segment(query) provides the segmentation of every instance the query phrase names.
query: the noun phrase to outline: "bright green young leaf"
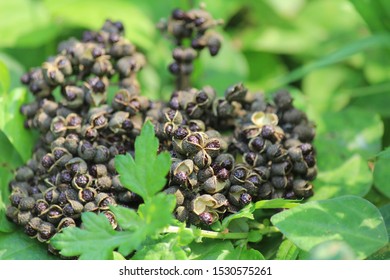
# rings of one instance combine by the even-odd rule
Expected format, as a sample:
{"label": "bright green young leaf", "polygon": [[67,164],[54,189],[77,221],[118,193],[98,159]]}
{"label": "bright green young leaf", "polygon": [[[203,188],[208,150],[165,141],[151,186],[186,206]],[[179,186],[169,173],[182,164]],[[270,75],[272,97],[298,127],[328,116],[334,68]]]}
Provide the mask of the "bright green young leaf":
{"label": "bright green young leaf", "polygon": [[31,156],[32,150],[34,146],[35,140],[34,134],[30,131],[25,129],[23,124],[24,122],[24,118],[19,110],[21,105],[27,102],[28,98],[26,90],[22,88],[16,88],[11,92],[7,94],[0,95],[0,131],[7,137],[10,142],[15,148],[19,154],[23,161],[27,161]]}
{"label": "bright green young leaf", "polygon": [[36,240],[33,240],[29,237],[21,230],[17,230],[10,233],[0,233],[0,260],[47,260],[58,259],[47,251],[47,245],[41,243]]}
{"label": "bright green young leaf", "polygon": [[176,198],[172,195],[168,195],[161,193],[155,196],[150,200],[140,205],[138,209],[138,213],[143,222],[142,229],[143,233],[147,236],[152,236],[157,233],[161,230],[169,225],[173,222],[173,217],[172,213],[176,204]]}
{"label": "bright green young leaf", "polygon": [[126,260],[126,258],[118,252],[116,251],[114,251],[113,254],[113,260]]}
{"label": "bright green young leaf", "polygon": [[82,214],[83,229],[74,227],[65,229],[60,233],[55,235],[50,241],[54,248],[58,249],[63,256],[80,256],[80,259],[89,260],[104,260],[113,259],[113,250],[119,248],[119,252],[122,253],[120,249],[125,244],[131,242],[133,249],[137,247],[141,244],[142,240],[130,232],[126,231],[115,231],[104,214],[97,215],[91,212],[87,212]]}
{"label": "bright green young leaf", "polygon": [[130,154],[116,156],[115,163],[116,168],[120,175],[120,180],[125,187],[141,196],[145,200],[150,198],[164,187],[166,183],[166,176],[170,168],[170,161],[171,161],[169,153],[163,152],[157,155],[158,145],[158,140],[155,136],[153,126],[150,122],[146,122],[143,127],[140,135],[136,138],[135,145],[135,161]]}
{"label": "bright green young leaf", "polygon": [[387,149],[378,154],[378,155],[375,162],[374,172],[373,174],[375,187],[382,193],[387,197],[390,198],[390,182],[389,178],[390,162],[390,150],[388,147]]}
{"label": "bright green young leaf", "polygon": [[203,239],[203,241],[199,243],[194,242],[189,245],[191,249],[191,254],[188,259],[197,260],[222,260],[227,259],[230,254],[234,249],[233,244],[229,241]]}
{"label": "bright green young leaf", "polygon": [[320,172],[314,184],[314,196],[309,199],[312,200],[318,200],[332,198],[344,195],[354,195],[362,197],[367,194],[371,187],[372,183],[372,174],[369,169],[365,160],[363,160],[361,156],[356,154],[345,161],[345,163],[334,169],[327,171]]}
{"label": "bright green young leaf", "polygon": [[287,208],[293,208],[300,205],[300,200],[291,200],[279,198],[278,199],[266,200],[262,200],[258,201],[254,204],[254,208],[257,209],[268,209]]}
{"label": "bright green young leaf", "polygon": [[132,259],[133,260],[187,260],[187,255],[185,251],[181,247],[177,245],[172,242],[159,242],[149,246],[145,246],[136,252]]}
{"label": "bright green young leaf", "polygon": [[378,0],[374,1],[366,0],[349,0],[365,21],[372,31],[381,33],[383,32],[390,31],[390,26],[386,21],[380,20],[389,16],[390,16],[390,7],[387,1]]}
{"label": "bright green young leaf", "polygon": [[300,249],[293,243],[288,239],[286,239],[281,243],[276,255],[276,260],[295,260],[297,259],[300,252]]}
{"label": "bright green young leaf", "polygon": [[253,213],[255,209],[253,204],[249,204],[236,213],[228,216],[222,220],[221,231],[227,228],[228,228],[229,224],[234,220],[244,218],[250,219],[254,220]]}
{"label": "bright green young leaf", "polygon": [[256,250],[252,248],[247,248],[244,246],[238,246],[233,250],[235,251],[231,251],[225,259],[230,260],[265,260],[264,256],[257,250]]}
{"label": "bright green young leaf", "polygon": [[140,227],[141,226],[143,221],[142,220],[139,216],[135,210],[131,209],[121,206],[110,206],[110,209],[114,214],[118,223],[121,227],[122,229],[127,230],[133,231]]}
{"label": "bright green young leaf", "polygon": [[388,243],[388,237],[383,218],[376,207],[366,200],[355,196],[345,196],[322,201],[315,201],[306,203],[292,209],[287,210],[272,216],[271,221],[282,233],[302,250],[309,251],[317,245],[326,241],[335,240],[340,240],[348,244],[359,259],[363,259]]}
{"label": "bright green young leaf", "polygon": [[10,86],[10,75],[8,70],[4,62],[0,60],[0,94],[8,91]]}

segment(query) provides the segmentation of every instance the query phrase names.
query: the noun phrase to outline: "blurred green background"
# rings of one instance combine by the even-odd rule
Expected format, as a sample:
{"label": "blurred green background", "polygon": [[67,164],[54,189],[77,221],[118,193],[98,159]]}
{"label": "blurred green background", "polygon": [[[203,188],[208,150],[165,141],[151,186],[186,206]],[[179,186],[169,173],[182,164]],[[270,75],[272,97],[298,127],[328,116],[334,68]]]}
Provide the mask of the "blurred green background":
{"label": "blurred green background", "polygon": [[209,84],[216,88],[219,95],[223,95],[226,87],[242,81],[251,91],[262,91],[269,94],[282,87],[289,87],[295,99],[295,105],[304,110],[317,125],[317,146],[320,173],[316,182],[316,196],[312,199],[323,199],[345,194],[372,195],[372,200],[378,204],[386,203],[377,192],[390,196],[389,184],[372,189],[373,175],[367,165],[382,149],[390,144],[390,55],[390,1],[382,0],[228,0],[186,1],[182,0],[158,1],[112,0],[108,1],[86,0],[0,0],[0,140],[2,152],[0,158],[0,176],[5,183],[12,175],[11,170],[27,160],[31,154],[33,136],[20,125],[23,119],[18,112],[19,106],[31,97],[20,84],[19,77],[29,68],[41,65],[50,55],[54,55],[59,42],[71,36],[80,38],[86,29],[99,29],[106,19],[120,20],[125,24],[126,35],[147,57],[148,65],[139,73],[143,94],[154,99],[168,99],[173,89],[173,77],[166,71],[171,59],[172,43],[161,35],[155,27],[160,18],[168,16],[172,9],[198,7],[202,1],[214,17],[223,19],[225,23],[219,30],[225,39],[221,51],[214,59],[205,51],[197,63],[192,82],[196,88]]}

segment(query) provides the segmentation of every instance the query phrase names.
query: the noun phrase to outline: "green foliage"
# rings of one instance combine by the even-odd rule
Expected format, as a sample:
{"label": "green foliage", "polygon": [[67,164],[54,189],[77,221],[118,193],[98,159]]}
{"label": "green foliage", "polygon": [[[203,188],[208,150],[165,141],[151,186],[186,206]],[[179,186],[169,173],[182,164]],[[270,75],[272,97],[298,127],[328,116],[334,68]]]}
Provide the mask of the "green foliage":
{"label": "green foliage", "polygon": [[289,239],[293,242],[300,248],[308,252],[317,245],[329,240],[341,240],[349,245],[358,258],[363,259],[387,244],[388,237],[383,218],[377,208],[367,201],[361,198],[353,196],[344,196],[336,198],[322,201],[313,201],[274,215],[271,219],[272,223]]}
{"label": "green foliage", "polygon": [[390,166],[390,149],[388,148],[377,155],[377,157],[375,161],[375,166],[373,175],[374,177],[374,183],[377,189],[382,193],[389,198],[390,198],[390,182],[388,179],[388,173]]}
{"label": "green foliage", "polygon": [[145,200],[149,199],[163,188],[166,183],[165,175],[167,174],[170,168],[170,157],[168,153],[164,152],[157,155],[158,143],[158,139],[154,135],[154,130],[153,125],[149,122],[147,122],[141,132],[135,143],[135,160],[129,155],[120,155],[116,157],[115,162],[116,168],[121,175],[120,178],[121,182],[125,187],[141,196]]}

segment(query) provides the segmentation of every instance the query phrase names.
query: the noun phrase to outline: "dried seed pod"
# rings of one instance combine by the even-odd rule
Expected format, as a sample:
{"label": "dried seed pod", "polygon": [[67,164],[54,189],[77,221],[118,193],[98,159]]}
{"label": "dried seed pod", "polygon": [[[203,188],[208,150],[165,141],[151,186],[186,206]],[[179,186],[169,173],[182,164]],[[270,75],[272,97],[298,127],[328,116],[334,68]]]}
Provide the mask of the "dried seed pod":
{"label": "dried seed pod", "polygon": [[198,170],[197,175],[197,179],[199,183],[203,183],[208,179],[214,175],[214,171],[212,167],[209,166],[203,169]]}
{"label": "dried seed pod", "polygon": [[24,197],[22,198],[21,198],[19,203],[18,206],[19,210],[22,211],[29,211],[33,209],[35,205],[35,199],[32,197]]}
{"label": "dried seed pod", "polygon": [[230,181],[228,180],[223,181],[218,179],[217,176],[214,175],[208,179],[201,185],[201,189],[210,194],[215,194],[213,193],[221,192],[230,185]]}
{"label": "dried seed pod", "polygon": [[40,218],[36,217],[34,217],[25,225],[24,232],[29,236],[33,238],[37,237],[39,228],[42,222],[43,222]]}
{"label": "dried seed pod", "polygon": [[293,181],[293,190],[295,194],[299,197],[305,198],[309,197],[313,195],[312,185],[306,181],[301,179],[297,179]]}
{"label": "dried seed pod", "polygon": [[233,169],[235,161],[234,156],[228,153],[224,153],[219,155],[215,158],[214,163],[218,166],[222,168],[224,168],[230,171]]}
{"label": "dried seed pod", "polygon": [[191,209],[195,214],[199,215],[204,212],[208,210],[208,209],[212,209],[216,207],[217,203],[217,201],[212,196],[208,194],[204,194],[204,195],[199,196],[192,200],[191,203]]}
{"label": "dried seed pod", "polygon": [[117,220],[113,212],[108,210],[104,210],[106,211],[102,211],[102,212],[106,217],[110,223],[113,229],[116,229],[118,226]]}
{"label": "dried seed pod", "polygon": [[16,215],[16,220],[19,225],[25,226],[33,217],[31,211],[18,211]]}
{"label": "dried seed pod", "polygon": [[211,138],[207,140],[204,145],[204,149],[210,156],[210,157],[214,158],[218,156],[220,152],[221,148],[221,140],[217,138]]}
{"label": "dried seed pod", "polygon": [[252,199],[252,197],[251,195],[247,193],[247,189],[239,185],[232,185],[229,189],[228,198],[230,203],[236,206],[240,206],[238,207],[244,206],[250,203]]}
{"label": "dried seed pod", "polygon": [[15,175],[15,179],[18,181],[27,181],[31,180],[34,176],[34,172],[33,171],[30,167],[26,166],[21,166],[23,167],[18,168]]}
{"label": "dried seed pod", "polygon": [[88,168],[87,164],[83,159],[78,157],[74,157],[65,164],[66,169],[70,171],[72,175],[81,174],[85,174],[88,172]]}
{"label": "dried seed pod", "polygon": [[263,182],[266,182],[269,178],[271,173],[269,168],[265,166],[259,166],[252,169],[260,176],[260,180]]}
{"label": "dried seed pod", "polygon": [[237,184],[239,185],[244,183],[248,173],[248,169],[243,165],[236,165],[234,169],[232,171],[230,176],[230,180],[232,184]]}
{"label": "dried seed pod", "polygon": [[217,221],[218,221],[219,217],[218,213],[214,212],[215,211],[212,211],[208,212],[204,212],[200,214],[199,213],[199,217],[200,221],[207,225],[210,225]]}
{"label": "dried seed pod", "polygon": [[53,224],[58,224],[58,223],[61,219],[63,215],[63,210],[59,205],[53,204],[49,207],[49,208],[47,212],[46,217],[47,221]]}
{"label": "dried seed pod", "polygon": [[40,101],[40,107],[45,113],[51,117],[53,117],[56,115],[56,111],[58,110],[59,105],[55,101],[47,100],[49,99],[44,99]]}
{"label": "dried seed pod", "polygon": [[6,210],[6,216],[15,223],[19,223],[18,222],[17,218],[20,211],[19,210],[19,209],[13,206],[8,206]]}
{"label": "dried seed pod", "polygon": [[58,147],[57,147],[52,150],[52,154],[54,155],[54,159],[56,160],[55,165],[59,167],[64,167],[67,162],[72,159],[73,156],[72,155],[69,151],[64,148]]}
{"label": "dried seed pod", "polygon": [[258,193],[257,194],[259,198],[264,199],[268,199],[272,193],[273,189],[272,185],[268,182],[263,183],[258,189]]}
{"label": "dried seed pod", "polygon": [[72,186],[77,190],[83,189],[90,186],[91,185],[93,180],[91,176],[87,173],[83,174],[76,174],[73,178],[72,182]]}
{"label": "dried seed pod", "polygon": [[271,182],[275,189],[282,189],[286,188],[288,181],[286,177],[284,176],[274,176],[271,178]]}
{"label": "dried seed pod", "polygon": [[242,83],[241,83],[228,87],[226,91],[225,92],[225,97],[227,101],[231,102],[235,101],[239,102],[243,102],[245,99],[246,94],[248,90],[246,89]]}
{"label": "dried seed pod", "polygon": [[83,204],[76,200],[68,200],[68,203],[64,206],[62,210],[62,214],[66,217],[76,218],[80,217],[80,214],[83,210],[84,209]]}
{"label": "dried seed pod", "polygon": [[266,164],[266,159],[261,154],[253,152],[243,153],[243,159],[246,164],[253,167],[261,166]]}
{"label": "dried seed pod", "polygon": [[83,212],[96,212],[100,209],[99,208],[96,203],[95,201],[90,201],[92,202],[87,202],[84,206]]}
{"label": "dried seed pod", "polygon": [[291,159],[295,162],[299,162],[303,160],[302,150],[300,148],[296,147],[292,147],[288,149],[288,153]]}
{"label": "dried seed pod", "polygon": [[97,192],[94,188],[88,187],[87,187],[83,189],[80,189],[78,195],[78,199],[82,202],[86,203],[94,200],[97,194]]}
{"label": "dried seed pod", "polygon": [[177,207],[174,214],[176,219],[182,222],[186,221],[188,219],[188,215],[189,215],[188,211],[184,206],[180,206],[178,207]]}
{"label": "dried seed pod", "polygon": [[112,181],[110,177],[108,176],[105,176],[95,179],[94,184],[95,186],[98,191],[110,191],[112,187]]}
{"label": "dried seed pod", "polygon": [[51,168],[49,167],[52,167],[55,161],[54,156],[53,154],[49,153],[42,157],[41,163],[44,168],[49,169]]}
{"label": "dried seed pod", "polygon": [[100,192],[102,193],[98,193],[95,198],[95,202],[99,208],[99,209],[104,210],[110,209],[109,208],[109,206],[112,205],[116,205],[116,202],[114,198],[110,196],[106,193]]}
{"label": "dried seed pod", "polygon": [[85,140],[81,140],[78,147],[78,153],[79,157],[87,161],[90,160],[94,159],[96,152],[96,150],[90,142]]}
{"label": "dried seed pod", "polygon": [[106,146],[102,145],[98,145],[97,147],[96,145],[96,153],[94,157],[94,162],[100,164],[98,163],[103,163],[107,162],[110,158],[110,152],[108,148]]}
{"label": "dried seed pod", "polygon": [[275,103],[275,104],[278,108],[278,110],[285,111],[293,107],[292,106],[293,99],[288,91],[284,90],[280,90],[274,95],[273,99]]}
{"label": "dried seed pod", "polygon": [[289,174],[292,169],[292,166],[290,162],[286,161],[285,162],[277,163],[273,163],[271,166],[271,175],[284,176],[288,174]]}
{"label": "dried seed pod", "polygon": [[302,177],[305,179],[309,181],[313,181],[317,176],[317,168],[315,165],[314,167],[308,168],[307,173]]}
{"label": "dried seed pod", "polygon": [[251,138],[248,144],[250,150],[254,152],[261,153],[265,150],[267,146],[266,145],[266,141],[261,137],[254,137],[252,138]]}
{"label": "dried seed pod", "polygon": [[69,85],[62,88],[61,92],[64,97],[64,98],[61,102],[63,105],[71,109],[76,109],[82,106],[84,102],[84,96],[85,94],[83,89],[79,87],[75,86],[71,86]]}
{"label": "dried seed pod", "polygon": [[304,175],[307,174],[308,168],[307,163],[304,161],[298,161],[300,162],[295,162],[293,165],[293,172],[297,173],[298,174]]}
{"label": "dried seed pod", "polygon": [[208,153],[203,149],[202,149],[194,156],[193,161],[196,166],[201,169],[203,169],[211,165],[212,159]]}
{"label": "dried seed pod", "polygon": [[46,214],[49,207],[49,203],[46,200],[42,199],[38,199],[35,203],[35,204],[34,208],[32,212],[39,217],[41,217],[45,215]]}
{"label": "dried seed pod", "polygon": [[38,229],[38,235],[37,237],[38,241],[42,242],[46,242],[47,241],[54,235],[56,230],[55,229],[54,225],[49,222],[45,222],[43,221],[40,225]]}
{"label": "dried seed pod", "polygon": [[76,223],[74,219],[69,217],[64,217],[66,218],[62,218],[58,225],[56,229],[56,232],[61,232],[64,228],[71,227],[76,227]]}
{"label": "dried seed pod", "polygon": [[44,198],[48,204],[54,204],[58,202],[59,192],[56,187],[51,187],[47,189],[44,194]]}
{"label": "dried seed pod", "polygon": [[99,178],[107,175],[107,167],[103,164],[95,164],[91,166],[90,170],[90,174],[95,178]]}
{"label": "dried seed pod", "polygon": [[173,186],[164,190],[164,192],[168,194],[171,194],[175,195],[176,199],[176,205],[181,206],[179,205],[183,205],[185,198],[182,192],[179,187],[175,186]]}

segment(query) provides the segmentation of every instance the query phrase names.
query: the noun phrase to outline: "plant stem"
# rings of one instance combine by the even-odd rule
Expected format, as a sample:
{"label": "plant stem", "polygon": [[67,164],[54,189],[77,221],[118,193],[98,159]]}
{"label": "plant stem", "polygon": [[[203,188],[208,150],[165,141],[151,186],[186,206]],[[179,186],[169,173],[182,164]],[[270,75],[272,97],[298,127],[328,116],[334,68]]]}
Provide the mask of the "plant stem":
{"label": "plant stem", "polygon": [[181,230],[192,232],[201,237],[207,238],[218,239],[244,239],[248,237],[248,233],[231,233],[229,232],[227,233],[210,231],[206,230],[197,230],[195,231],[190,228],[183,228],[185,229],[175,226],[170,226],[163,231],[166,233],[177,233]]}

